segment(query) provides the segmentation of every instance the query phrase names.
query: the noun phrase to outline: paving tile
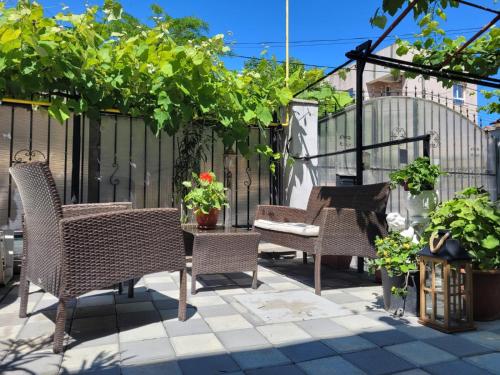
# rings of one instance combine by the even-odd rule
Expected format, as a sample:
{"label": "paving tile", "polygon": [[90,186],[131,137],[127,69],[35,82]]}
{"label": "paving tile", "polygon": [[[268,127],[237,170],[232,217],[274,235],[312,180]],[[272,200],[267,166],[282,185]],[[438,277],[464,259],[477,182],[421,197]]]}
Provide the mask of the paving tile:
{"label": "paving tile", "polygon": [[500,374],[500,351],[495,353],[485,354],[484,355],[469,357],[464,360],[468,362],[485,370],[489,371],[494,374]]}
{"label": "paving tile", "polygon": [[199,307],[198,311],[200,315],[206,318],[219,316],[223,316],[232,315],[237,313],[237,311],[232,305],[228,304],[227,304],[222,305],[206,306]]}
{"label": "paving tile", "polygon": [[107,345],[118,344],[118,333],[112,333],[108,334],[97,331],[91,332],[85,332],[81,334],[76,334],[72,333],[69,338],[67,344],[67,349],[78,348],[90,347],[95,346],[103,346]]}
{"label": "paving tile", "polygon": [[78,298],[77,305],[79,307],[84,307],[101,305],[110,304],[114,304],[114,298],[113,294],[108,293],[110,294],[95,295],[87,296]]}
{"label": "paving tile", "polygon": [[76,308],[74,317],[77,319],[81,318],[96,317],[101,317],[111,315],[116,315],[116,310],[114,305],[99,305],[97,306],[80,307]]}
{"label": "paving tile", "polygon": [[63,358],[62,365],[62,370],[70,373],[88,371],[99,371],[108,368],[117,366],[120,359],[118,345],[106,345],[104,346],[97,346],[85,348],[77,348],[66,351]]}
{"label": "paving tile", "polygon": [[360,336],[368,340],[381,347],[392,345],[399,344],[407,342],[414,341],[414,338],[396,329],[388,329],[390,330],[385,330],[373,332],[369,332],[360,334]]}
{"label": "paving tile", "polygon": [[435,347],[423,342],[417,341],[400,344],[385,347],[385,349],[418,366],[424,366],[442,362],[450,361],[458,359],[455,356]]}
{"label": "paving tile", "polygon": [[315,319],[296,322],[297,325],[313,337],[316,338],[330,338],[348,336],[353,334],[346,328],[336,323],[332,320],[328,318],[322,318],[320,319]]}
{"label": "paving tile", "polygon": [[429,375],[429,373],[421,369],[414,369],[410,370],[396,373],[393,375]]}
{"label": "paving tile", "polygon": [[160,339],[145,340],[141,341],[127,342],[120,344],[121,363],[126,366],[131,365],[151,363],[161,362],[165,362],[174,358],[175,358],[175,353],[168,338],[158,338]]}
{"label": "paving tile", "polygon": [[293,323],[282,323],[278,324],[274,324],[261,326],[257,328],[262,335],[266,337],[269,342],[275,345],[290,343],[296,343],[302,341],[306,341],[311,340],[311,336],[306,332]]}
{"label": "paving tile", "polygon": [[456,375],[486,375],[490,374],[489,372],[479,368],[469,363],[465,362],[461,360],[455,360],[457,361],[444,362],[424,367],[427,372],[433,375],[447,375],[451,374]]}
{"label": "paving tile", "polygon": [[383,292],[382,287],[377,287],[371,288],[365,287],[361,289],[352,290],[356,288],[349,288],[345,290],[346,294],[352,295],[361,299],[369,301],[374,301],[383,298]]}
{"label": "paving tile", "polygon": [[152,323],[161,322],[161,317],[159,311],[146,311],[142,312],[138,312],[121,314],[117,315],[117,323],[120,330],[124,330],[132,328],[140,327],[144,325]]}
{"label": "paving tile", "polygon": [[6,340],[15,339],[18,334],[21,330],[23,326],[21,325],[15,325],[13,326],[6,326],[0,327],[0,334],[1,340]]}
{"label": "paving tile", "polygon": [[269,285],[274,289],[280,291],[290,290],[301,289],[301,286],[291,282],[280,282],[276,283],[271,283],[267,285]]}
{"label": "paving tile", "polygon": [[155,322],[157,323],[152,323],[133,328],[123,330],[119,332],[119,339],[120,343],[136,341],[167,337],[165,330],[161,322]]}
{"label": "paving tile", "polygon": [[55,328],[55,324],[50,321],[48,322],[41,322],[29,323],[25,324],[21,331],[20,331],[16,339],[21,339],[21,340],[38,338],[43,337],[49,337],[53,335]]}
{"label": "paving tile", "polygon": [[396,328],[402,332],[408,335],[420,340],[438,337],[444,337],[446,334],[431,328],[420,325],[416,326],[408,325],[404,324],[402,325],[397,325]]}
{"label": "paving tile", "polygon": [[360,302],[364,301],[360,298],[350,294],[341,292],[343,293],[326,294],[325,297],[330,300],[336,303],[341,304],[356,302]]}
{"label": "paving tile", "polygon": [[158,310],[177,309],[179,305],[179,301],[176,299],[166,298],[168,299],[155,299],[153,302],[155,306]]}
{"label": "paving tile", "polygon": [[173,320],[166,321],[163,323],[167,332],[169,337],[184,336],[198,334],[207,333],[211,333],[211,329],[204,320],[200,319],[189,319],[185,321]]}
{"label": "paving tile", "polygon": [[319,341],[312,341],[310,342],[291,345],[282,346],[278,349],[282,352],[291,360],[295,363],[326,357],[337,355],[334,351],[326,345]]}
{"label": "paving tile", "polygon": [[424,340],[424,342],[444,350],[458,357],[470,356],[483,354],[488,353],[492,351],[492,349],[478,344],[464,338],[457,336],[450,336],[452,335]]}
{"label": "paving tile", "polygon": [[274,375],[278,374],[295,375],[306,375],[298,366],[290,364],[290,365],[277,366],[267,367],[257,369],[253,369],[246,371],[247,375]]}
{"label": "paving tile", "polygon": [[347,315],[349,316],[344,316],[332,318],[332,321],[354,332],[359,332],[363,333],[370,329],[374,329],[379,330],[387,326],[379,321],[372,319],[362,315]]}
{"label": "paving tile", "polygon": [[218,288],[215,292],[216,294],[221,296],[230,295],[246,294],[247,292],[245,289],[237,287],[233,287],[235,288],[228,288],[224,289]]}
{"label": "paving tile", "polygon": [[214,295],[212,296],[195,296],[191,297],[188,299],[190,304],[194,305],[196,307],[208,306],[217,305],[222,305],[226,303],[220,296]]}
{"label": "paving tile", "polygon": [[[178,313],[179,311],[177,307],[173,309],[159,310],[160,316],[161,316],[161,320],[166,321],[179,321],[178,317]],[[201,319],[201,315],[197,313],[197,309],[188,307],[186,310],[186,314],[187,320],[200,319]]]}
{"label": "paving tile", "polygon": [[224,351],[223,345],[213,333],[207,333],[205,334],[200,334],[187,336],[183,336],[173,337],[170,339],[172,346],[173,346],[177,356],[195,356],[207,353],[220,352]]}
{"label": "paving tile", "polygon": [[263,367],[284,365],[290,363],[290,360],[282,353],[278,349],[274,348],[267,348],[265,349],[252,350],[237,352],[233,352],[231,355],[243,370]]}
{"label": "paving tile", "polygon": [[214,355],[209,355],[201,357],[180,359],[178,362],[181,369],[184,375],[194,375],[205,374],[209,375],[214,374],[225,374],[229,372],[234,372],[239,370],[240,368],[231,356],[227,354],[218,354]]}
{"label": "paving tile", "polygon": [[244,318],[238,314],[233,314],[235,315],[219,316],[208,317],[204,319],[210,327],[214,332],[219,332],[233,330],[250,328],[254,327]]}
{"label": "paving tile", "polygon": [[19,313],[1,313],[1,310],[0,312],[0,327],[9,326],[23,325],[27,320],[27,318],[19,318]]}
{"label": "paving tile", "polygon": [[345,374],[354,375],[364,375],[365,373],[361,370],[339,356],[334,356],[300,363],[296,364],[308,375],[347,375]]}
{"label": "paving tile", "polygon": [[343,358],[350,362],[357,367],[358,367],[368,374],[373,375],[392,374],[396,372],[408,370],[414,368],[412,364],[385,350],[378,348],[371,349],[352,353],[344,354]]}
{"label": "paving tile", "polygon": [[116,312],[119,314],[137,312],[149,311],[153,311],[155,308],[152,302],[148,301],[144,302],[126,303],[116,305]]}
{"label": "paving tile", "polygon": [[116,304],[123,304],[134,303],[151,301],[151,296],[149,292],[147,291],[140,292],[136,290],[134,292],[134,296],[131,298],[129,298],[127,293],[120,294],[116,294],[114,295]]}
{"label": "paving tile", "polygon": [[474,332],[468,332],[460,334],[459,336],[467,339],[479,344],[490,348],[495,350],[500,351],[500,334],[488,331],[476,331]]}
{"label": "paving tile", "polygon": [[170,362],[137,365],[125,366],[121,366],[122,375],[156,375],[160,374],[171,375],[182,375],[182,372],[177,362],[175,361],[168,361]]}
{"label": "paving tile", "polygon": [[218,332],[217,336],[224,346],[228,351],[236,351],[249,348],[259,348],[270,347],[271,345],[255,328],[249,328],[251,329],[246,329]]}
{"label": "paving tile", "polygon": [[9,355],[4,359],[0,365],[0,373],[3,375],[26,374],[47,375],[58,375],[60,364],[62,359],[62,355],[53,353],[49,350],[39,351],[31,351],[26,354]]}
{"label": "paving tile", "polygon": [[377,347],[373,343],[359,336],[355,335],[340,337],[336,338],[328,339],[323,340],[324,343],[334,350],[339,353],[346,353],[369,349]]}

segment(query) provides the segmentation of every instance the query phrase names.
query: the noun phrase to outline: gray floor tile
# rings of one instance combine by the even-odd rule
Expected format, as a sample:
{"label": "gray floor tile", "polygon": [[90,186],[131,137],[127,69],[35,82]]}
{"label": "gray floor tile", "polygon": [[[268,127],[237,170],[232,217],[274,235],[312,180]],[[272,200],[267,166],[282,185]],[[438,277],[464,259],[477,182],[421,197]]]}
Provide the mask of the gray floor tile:
{"label": "gray floor tile", "polygon": [[251,328],[245,329],[219,332],[216,334],[219,339],[222,343],[225,348],[230,351],[239,351],[243,349],[252,348],[261,348],[270,347],[271,345],[264,336],[259,333],[256,329]]}
{"label": "gray floor tile", "polygon": [[214,374],[219,374],[238,371],[240,368],[230,355],[226,354],[218,354],[214,355],[206,355],[202,357],[181,359],[178,362],[181,369],[184,375],[194,375],[205,374],[209,375]]}
{"label": "gray floor tile", "polygon": [[133,297],[129,298],[126,292],[120,295],[121,294],[115,294],[115,300],[116,304],[134,303],[151,301],[151,297],[150,293],[146,291],[142,292],[135,291]]}
{"label": "gray floor tile", "polygon": [[416,341],[385,347],[385,349],[418,366],[424,366],[442,362],[450,361],[458,359],[454,355],[423,342],[417,341]]}
{"label": "gray floor tile", "polygon": [[457,361],[444,362],[424,367],[427,372],[433,375],[447,375],[451,374],[456,375],[489,375],[490,373],[471,364],[460,360],[455,360]]}
{"label": "gray floor tile", "polygon": [[393,375],[429,375],[429,373],[421,369],[412,369],[414,370],[410,370],[396,373]]}
{"label": "gray floor tile", "polygon": [[308,375],[347,375],[345,374],[354,375],[364,375],[365,373],[360,369],[356,367],[344,359],[339,356],[333,356],[335,357],[330,357],[318,359],[310,361],[298,363],[297,365]]}
{"label": "gray floor tile", "polygon": [[249,370],[245,373],[248,375],[275,375],[279,374],[294,375],[306,375],[298,366],[294,365],[282,365],[284,366],[279,366],[267,367],[256,369]]}
{"label": "gray floor tile", "polygon": [[44,350],[40,352],[33,351],[28,354],[23,354],[19,353],[7,356],[0,365],[0,373],[3,375],[26,374],[49,375],[57,375],[59,372],[59,367],[62,359],[62,355],[52,353],[52,352]]}
{"label": "gray floor tile", "polygon": [[76,308],[75,313],[75,319],[94,317],[100,317],[104,316],[115,315],[116,313],[115,305],[106,304],[106,305],[89,306],[85,307],[80,307]]}
{"label": "gray floor tile", "polygon": [[175,353],[170,343],[168,338],[160,338],[156,339],[122,343],[120,347],[121,355],[121,363],[126,366],[130,365],[161,362],[165,362],[171,360],[175,357]]}
{"label": "gray floor tile", "polygon": [[285,354],[291,361],[295,363],[307,361],[337,355],[331,348],[319,341],[310,341],[312,342],[303,343],[292,345],[288,345],[279,347],[279,350]]}
{"label": "gray floor tile", "polygon": [[122,375],[157,375],[161,374],[170,375],[182,375],[181,370],[177,362],[173,361],[169,361],[169,362],[149,364],[136,365],[126,366],[121,366]]}
{"label": "gray floor tile", "polygon": [[290,360],[282,353],[278,349],[272,348],[265,348],[267,349],[252,350],[237,352],[231,354],[240,367],[244,370],[269,366],[277,366],[291,363]]}
{"label": "gray floor tile", "polygon": [[189,319],[185,321],[171,320],[163,322],[166,330],[169,337],[184,336],[198,334],[206,333],[210,333],[211,329],[203,319]]}
{"label": "gray floor tile", "polygon": [[375,348],[376,349],[371,349],[343,355],[343,358],[350,362],[357,367],[358,367],[368,374],[372,375],[393,374],[393,373],[408,370],[414,368],[412,364],[383,349]]}
{"label": "gray floor tile", "polygon": [[157,309],[162,310],[164,310],[178,308],[179,302],[177,299],[173,299],[170,298],[166,299],[154,300],[153,302]]}
{"label": "gray floor tile", "polygon": [[494,374],[500,374],[500,351],[495,353],[485,354],[484,355],[469,357],[464,360],[472,364],[488,371]]}
{"label": "gray floor tile", "polygon": [[161,317],[158,311],[146,311],[126,313],[117,315],[117,323],[120,331],[124,330],[138,327],[157,322],[161,322]]}
{"label": "gray floor tile", "polygon": [[415,339],[400,331],[395,329],[390,330],[379,331],[373,332],[369,332],[360,334],[360,336],[368,340],[381,347],[385,346],[398,344],[413,341]]}
{"label": "gray floor tile", "polygon": [[306,320],[300,322],[296,322],[296,324],[308,333],[315,338],[329,338],[342,337],[352,335],[352,332],[346,328],[335,323],[330,319],[325,318],[321,319]]}
{"label": "gray floor tile", "polygon": [[341,304],[356,302],[363,302],[363,300],[362,299],[347,293],[341,293],[329,294],[325,295],[326,298],[336,303]]}
{"label": "gray floor tile", "polygon": [[198,310],[199,314],[205,318],[211,317],[222,316],[237,314],[238,312],[234,307],[228,304],[227,304],[222,305],[206,306],[201,306]]}
{"label": "gray floor tile", "polygon": [[374,348],[377,346],[369,341],[359,336],[353,335],[349,336],[335,338],[322,340],[324,343],[339,353],[346,353],[358,351],[368,349]]}
{"label": "gray floor tile", "polygon": [[468,332],[458,335],[459,336],[471,341],[475,342],[481,345],[488,347],[497,351],[500,351],[500,335],[494,332],[486,331],[475,331],[473,332]]}
{"label": "gray floor tile", "polygon": [[437,347],[446,351],[458,357],[470,356],[483,354],[488,353],[492,351],[492,349],[486,347],[478,344],[471,341],[455,335],[451,336],[448,336],[424,340],[424,342]]}

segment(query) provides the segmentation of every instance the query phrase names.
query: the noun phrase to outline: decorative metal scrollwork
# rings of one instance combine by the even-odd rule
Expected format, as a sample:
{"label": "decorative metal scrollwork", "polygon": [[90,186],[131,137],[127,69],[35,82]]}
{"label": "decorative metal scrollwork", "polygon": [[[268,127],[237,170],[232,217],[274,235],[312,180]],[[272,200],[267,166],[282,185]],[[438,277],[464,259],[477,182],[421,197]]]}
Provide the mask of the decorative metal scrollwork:
{"label": "decorative metal scrollwork", "polygon": [[406,130],[400,127],[398,127],[392,130],[390,138],[393,139],[403,139],[407,137],[407,135]]}
{"label": "decorative metal scrollwork", "polygon": [[430,143],[431,147],[436,148],[440,147],[440,136],[438,132],[434,131],[430,131],[429,133],[431,136]]}
{"label": "decorative metal scrollwork", "polygon": [[117,185],[121,182],[120,181],[119,179],[115,177],[115,175],[117,172],[119,168],[119,164],[117,163],[113,163],[112,167],[114,168],[113,173],[110,175],[109,180],[110,184],[113,185]]}
{"label": "decorative metal scrollwork", "polygon": [[251,186],[252,184],[252,179],[250,174],[251,170],[250,166],[249,168],[248,166],[245,171],[247,176],[247,179],[244,180],[244,186],[247,187]]}
{"label": "decorative metal scrollwork", "polygon": [[340,147],[351,147],[352,145],[351,140],[351,136],[345,135],[340,135],[340,139],[339,144]]}
{"label": "decorative metal scrollwork", "polygon": [[15,163],[26,163],[30,162],[34,159],[40,157],[45,161],[47,160],[45,156],[41,151],[37,150],[21,149],[14,154],[12,162]]}

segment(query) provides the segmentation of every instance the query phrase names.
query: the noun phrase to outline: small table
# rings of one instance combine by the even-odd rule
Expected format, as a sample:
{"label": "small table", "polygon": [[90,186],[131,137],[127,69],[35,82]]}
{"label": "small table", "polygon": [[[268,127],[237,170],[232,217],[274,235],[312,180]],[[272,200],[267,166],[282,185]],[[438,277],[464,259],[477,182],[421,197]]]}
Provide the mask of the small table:
{"label": "small table", "polygon": [[236,272],[253,271],[253,277],[252,288],[257,288],[257,272],[258,246],[260,239],[260,234],[254,231],[245,229],[229,227],[219,226],[215,229],[207,230],[198,229],[197,224],[187,224],[182,226],[186,251],[186,255],[192,255],[192,294],[196,294],[196,279],[198,275],[203,274],[226,273]]}

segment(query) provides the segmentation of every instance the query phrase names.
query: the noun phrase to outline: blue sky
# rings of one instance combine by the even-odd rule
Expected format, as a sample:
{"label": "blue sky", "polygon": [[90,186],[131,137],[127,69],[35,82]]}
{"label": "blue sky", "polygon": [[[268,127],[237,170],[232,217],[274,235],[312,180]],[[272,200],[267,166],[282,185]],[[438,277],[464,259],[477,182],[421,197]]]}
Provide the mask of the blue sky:
{"label": "blue sky", "polygon": [[[226,33],[226,41],[233,41],[233,51],[239,55],[259,57],[262,50],[267,49],[269,54],[274,54],[279,59],[284,59],[284,45],[270,42],[284,42],[285,34],[285,0],[235,0],[173,0],[169,1],[155,0],[121,0],[124,9],[145,22],[151,13],[150,6],[154,2],[160,5],[173,17],[196,16],[206,21],[210,26],[209,34]],[[380,29],[372,28],[368,21],[383,0],[290,0],[290,40],[294,42],[301,41],[305,42],[291,44],[291,56],[301,59],[304,63],[326,66],[335,66],[345,61],[345,53],[364,40],[354,38],[368,37],[375,39],[381,33]],[[491,14],[464,6],[447,11],[448,21],[442,25],[445,30],[450,30],[451,35],[462,35],[469,36],[492,19]],[[405,36],[418,30],[412,17],[408,17],[396,30],[392,35]],[[62,0],[38,0],[47,7],[47,13],[53,13],[61,8]],[[237,70],[243,66],[244,59],[238,58],[225,59],[227,66]],[[68,0],[63,3],[76,12],[82,10],[85,2]],[[492,0],[474,0],[476,3],[498,9],[498,5]],[[89,4],[98,4],[102,1],[88,0]],[[384,42],[383,47],[391,43],[395,39]],[[319,42],[309,42],[312,40],[328,40]],[[480,97],[480,103],[485,101]],[[496,118],[490,115],[488,119]]]}

